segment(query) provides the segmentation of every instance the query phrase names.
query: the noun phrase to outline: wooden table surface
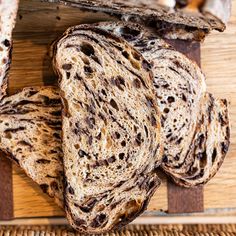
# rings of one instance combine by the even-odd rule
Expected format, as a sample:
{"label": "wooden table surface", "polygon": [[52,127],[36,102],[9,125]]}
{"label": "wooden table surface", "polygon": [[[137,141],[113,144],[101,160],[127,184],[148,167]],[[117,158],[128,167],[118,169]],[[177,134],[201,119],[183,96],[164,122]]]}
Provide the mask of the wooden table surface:
{"label": "wooden table surface", "polygon": [[[27,86],[52,84],[55,80],[52,72],[49,58],[47,54],[48,45],[68,27],[75,24],[95,22],[99,19],[107,20],[112,18],[100,13],[86,12],[71,8],[55,4],[40,3],[40,1],[32,0],[22,0],[20,6],[18,18],[14,34],[14,40],[13,63],[10,75],[10,92],[14,93],[20,89]],[[198,214],[190,214],[195,217],[202,216],[206,217],[217,216],[228,216],[235,217],[236,222],[236,0],[233,0],[233,13],[227,29],[224,33],[213,32],[201,45],[201,57],[202,67],[207,79],[208,91],[212,92],[216,97],[228,99],[230,103],[231,133],[231,143],[230,150],[221,169],[214,178],[204,188],[204,200],[205,212]],[[25,175],[18,167],[13,166],[13,186],[14,214],[15,218],[63,216],[63,212],[59,209],[49,197],[41,192],[40,188],[28,178]],[[164,215],[163,222],[169,222],[170,218],[163,212],[167,211],[167,187],[165,177],[163,176],[163,184],[155,194],[149,206],[147,214],[159,216]]]}

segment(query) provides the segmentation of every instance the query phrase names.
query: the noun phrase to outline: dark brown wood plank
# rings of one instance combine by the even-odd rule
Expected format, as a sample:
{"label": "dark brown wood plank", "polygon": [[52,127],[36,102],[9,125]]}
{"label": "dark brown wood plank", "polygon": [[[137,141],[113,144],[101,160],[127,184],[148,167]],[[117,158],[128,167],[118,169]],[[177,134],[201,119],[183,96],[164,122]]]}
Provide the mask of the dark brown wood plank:
{"label": "dark brown wood plank", "polygon": [[0,153],[0,220],[12,220],[14,216],[13,205],[13,193],[12,172],[12,165],[11,161],[5,158],[4,155],[5,154]]}
{"label": "dark brown wood plank", "polygon": [[[203,212],[204,210],[204,190],[202,186],[194,188],[189,188],[191,189],[180,187],[173,183],[172,183],[170,179],[167,186],[168,190],[168,212],[171,213],[184,213]],[[177,50],[181,52],[194,61],[200,66],[201,57],[200,54],[200,44],[199,42],[195,42],[178,40],[168,40],[169,43]]]}
{"label": "dark brown wood plank", "polygon": [[169,43],[177,50],[184,54],[189,58],[194,61],[200,66],[201,66],[201,56],[200,43],[195,41],[188,41],[180,40],[176,39],[178,40],[165,40]]}

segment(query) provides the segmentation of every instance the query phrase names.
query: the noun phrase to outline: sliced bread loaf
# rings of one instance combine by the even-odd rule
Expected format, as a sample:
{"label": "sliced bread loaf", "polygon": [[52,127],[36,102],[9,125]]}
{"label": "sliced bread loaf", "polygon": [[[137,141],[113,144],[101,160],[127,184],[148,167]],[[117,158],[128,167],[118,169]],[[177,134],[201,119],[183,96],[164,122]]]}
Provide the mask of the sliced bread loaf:
{"label": "sliced bread loaf", "polygon": [[[154,66],[153,70],[155,75],[162,71],[162,79],[155,76],[156,93],[162,95],[157,97],[157,101],[162,111],[163,120],[162,125],[165,131],[162,135],[166,145],[164,158],[163,169],[173,177],[176,182],[184,186],[189,187],[207,182],[217,172],[226,154],[218,152],[217,158],[211,159],[215,156],[208,154],[208,162],[203,171],[201,166],[197,164],[197,170],[195,167],[195,172],[191,172],[194,161],[197,161],[196,157],[192,156],[193,151],[189,151],[190,148],[196,148],[196,143],[195,138],[199,136],[202,131],[199,128],[199,117],[207,116],[206,109],[204,102],[207,106],[210,96],[213,104],[212,112],[216,113],[225,110],[225,117],[227,114],[227,104],[213,98],[212,95],[204,95],[204,80],[201,74],[195,75],[196,79],[197,86],[200,86],[197,90],[201,99],[195,97],[195,102],[190,106],[187,106],[183,99],[183,95],[186,95],[185,87],[191,88],[193,79],[185,76],[180,80],[180,78],[167,73],[173,70],[167,68],[171,65],[168,62],[169,58],[167,53],[166,62],[163,58],[164,52],[170,52],[174,49],[161,39],[159,39],[152,33],[139,25],[135,24],[117,22],[99,23],[97,26],[112,32],[126,39],[140,51],[142,52],[146,59],[152,62]],[[218,127],[219,132],[227,132],[225,141],[226,147],[229,142],[229,121],[227,117],[225,120],[225,127]],[[187,147],[181,148],[185,145],[169,141],[169,129],[174,130],[172,137],[181,134],[179,138],[183,137],[180,143],[184,142]],[[182,86],[176,90],[184,92],[181,98],[176,96],[175,80],[181,82]],[[183,126],[184,120],[181,116],[187,119],[187,114],[190,121],[184,123],[192,124],[193,129],[189,131]],[[201,115],[198,117],[194,115],[195,124],[188,113],[197,114],[197,108],[191,107],[195,104],[199,104],[197,106]],[[216,146],[220,146],[222,142],[221,139],[224,136],[220,136],[221,138],[215,137],[215,141],[212,137],[211,142],[214,141]],[[37,169],[30,169],[34,179],[41,179],[36,175],[40,174]],[[186,66],[191,63],[185,57],[181,55],[178,60],[182,57],[182,62]],[[184,164],[180,169],[181,161],[176,160],[175,156],[179,154],[181,149],[181,159]],[[27,93],[20,93],[21,100],[27,100]],[[170,103],[166,102],[169,96],[173,96],[175,101]],[[180,122],[178,130],[175,129],[176,120]],[[173,55],[178,58],[179,52],[173,51]],[[158,67],[159,63],[159,55],[162,62],[160,65],[161,71]],[[12,153],[13,146],[9,146],[9,153]],[[58,198],[63,199],[62,192],[60,192]],[[209,125],[201,124],[206,128],[211,129]],[[20,114],[24,106],[18,108]],[[17,154],[15,159],[22,159]],[[37,102],[31,105],[37,107]],[[47,183],[47,178],[41,181]],[[196,70],[194,64],[192,71]],[[205,174],[195,175],[200,172]],[[220,106],[216,105],[219,103],[223,104]],[[216,115],[211,119],[215,120]],[[180,111],[178,105],[182,107]],[[27,171],[27,166],[23,168]],[[48,93],[49,98],[51,93]],[[175,70],[179,70],[177,67]],[[192,177],[194,173],[194,179]],[[176,109],[179,111],[175,112]]]}
{"label": "sliced bread loaf", "polygon": [[1,0],[0,3],[0,63],[0,100],[6,95],[8,82],[7,80],[8,72],[10,65],[11,61],[12,41],[12,32],[15,25],[15,22],[18,8],[19,0]]}
{"label": "sliced bread loaf", "polygon": [[[156,36],[154,32],[147,28],[143,28],[139,25],[135,24],[117,22],[115,23],[100,23],[96,26],[107,30],[125,38],[132,45],[153,65],[154,83],[157,102],[162,114],[162,120],[164,148],[163,162],[161,166],[173,178],[175,182],[186,187],[192,187],[200,184],[204,184],[212,178],[220,167],[223,161],[229,146],[229,122],[227,110],[227,103],[214,98],[212,95],[206,94],[206,88],[205,79],[200,69],[197,65],[182,54],[176,51],[164,41]],[[209,145],[212,146],[212,142],[217,148],[217,159],[210,146],[201,146],[201,152],[208,155],[201,160],[193,153],[189,150],[198,150],[196,137],[201,136],[202,130],[200,129],[205,129],[205,132],[211,133],[213,129],[217,129],[217,133],[221,134],[210,137]],[[209,115],[206,111],[209,104],[213,104],[210,109],[213,122],[206,124]],[[224,119],[223,126],[219,125],[217,114]],[[208,160],[203,167],[194,163],[204,162],[204,158]],[[218,150],[224,142],[224,153]],[[201,120],[203,122],[201,128],[199,128]],[[212,128],[217,124],[217,128]],[[194,165],[194,173],[192,170]]]}
{"label": "sliced bread loaf", "polygon": [[171,8],[158,4],[158,2],[153,0],[147,0],[149,1],[141,0],[136,1],[134,0],[130,1],[124,0],[80,0],[46,0],[52,2],[59,2],[76,7],[88,10],[95,10],[100,11],[114,15],[123,20],[126,21],[142,23],[149,26],[153,26],[158,34],[164,37],[172,39],[187,39],[202,40],[205,36],[209,32],[214,29],[221,31],[225,29],[224,23],[216,17],[210,14],[197,12],[187,12],[180,10]]}
{"label": "sliced bread loaf", "polygon": [[156,105],[152,76],[150,72],[151,65],[134,49],[124,40],[106,31],[88,25],[69,28],[54,46],[54,67],[59,76],[59,84],[63,100],[63,125],[62,123],[65,179],[66,184],[65,189],[66,212],[70,223],[77,230],[89,233],[100,233],[123,226],[138,216],[146,208],[150,198],[160,183],[155,169],[160,165],[162,154],[162,145],[160,137],[160,114]]}
{"label": "sliced bread loaf", "polygon": [[[126,39],[140,51],[142,52],[146,59],[152,62],[154,66],[153,70],[155,75],[158,75],[159,71],[162,71],[162,79],[155,76],[156,93],[162,95],[157,97],[157,101],[162,111],[163,120],[162,125],[165,131],[163,134],[163,139],[166,145],[164,158],[163,169],[173,177],[176,182],[187,187],[193,186],[207,182],[214,174],[218,169],[224,158],[225,154],[220,156],[220,152],[218,152],[218,158],[214,159],[214,165],[209,164],[204,168],[208,168],[208,171],[204,171],[204,175],[191,178],[191,172],[189,171],[195,158],[189,154],[189,150],[185,148],[195,148],[194,139],[200,133],[198,121],[200,117],[194,116],[195,125],[189,113],[197,114],[197,108],[187,106],[183,99],[183,95],[186,96],[185,86],[191,88],[193,78],[186,77],[186,74],[181,80],[178,75],[169,74],[167,73],[172,69],[168,69],[169,65],[168,60],[172,58],[166,57],[166,61],[163,60],[163,56],[165,51],[170,53],[173,49],[173,55],[177,56],[180,54],[174,51],[173,48],[164,41],[156,37],[155,35],[139,25],[119,22],[109,22],[107,23],[99,23],[97,26],[112,32]],[[206,102],[208,97],[211,96],[214,104],[220,100],[213,99],[212,95],[204,95],[204,80],[201,74],[194,77],[199,77],[196,81],[198,88],[197,90],[201,99],[198,98],[193,104],[198,104],[197,106],[201,115],[208,115],[204,111],[204,104],[199,105],[202,101]],[[179,138],[183,137],[184,138],[180,141],[185,143],[184,151],[182,150],[183,144],[175,144],[174,140],[169,142],[169,129],[173,130],[173,137],[182,134]],[[177,90],[184,92],[181,99],[175,94],[176,88],[174,85],[175,80],[182,83],[182,86]],[[192,123],[193,130],[192,128],[189,132],[183,124],[184,120],[188,117],[189,118],[188,125]],[[184,164],[182,169],[177,167],[182,163],[176,160],[175,156],[179,154],[181,149],[181,159]],[[39,179],[37,169],[31,169],[31,172],[35,179]],[[212,109],[214,113],[222,111],[217,105],[214,105]],[[181,55],[184,64],[187,66],[190,62],[185,57]],[[27,100],[27,93],[21,93],[20,95],[22,100]],[[173,96],[175,101],[170,103],[166,102],[169,96]],[[216,137],[215,142],[216,145],[220,146],[221,140]],[[163,62],[160,64],[161,70],[158,68],[159,62],[158,56]],[[180,122],[178,130],[175,129],[174,125]],[[194,170],[197,174],[201,170],[199,165],[199,168]],[[224,103],[221,108],[227,109],[227,105]],[[228,127],[229,120],[225,118],[226,126]],[[21,109],[24,109],[24,106],[19,108],[19,113],[21,113]],[[11,145],[9,148],[9,153],[13,153],[12,152]],[[15,159],[22,159],[17,154]],[[63,199],[61,191],[59,199]],[[35,108],[37,108],[37,103],[34,103]],[[218,132],[224,132],[223,128]],[[183,107],[180,111],[178,106]],[[229,142],[229,135],[226,141]],[[193,127],[198,127],[197,131]],[[207,159],[211,160],[210,155]],[[227,127],[227,132],[229,133],[229,129]],[[41,182],[47,182],[47,179]],[[49,98],[51,93],[48,93]],[[174,165],[176,165],[176,172]],[[177,67],[175,70],[179,70]]]}
{"label": "sliced bread loaf", "polygon": [[21,92],[12,96],[4,98],[0,103],[0,135],[1,139],[0,144],[0,150],[6,153],[8,157],[21,167],[23,168],[27,175],[40,185],[44,192],[48,193],[49,196],[54,197],[56,202],[59,206],[63,207],[63,169],[62,160],[61,137],[61,102],[58,90],[57,88],[49,87],[26,88]]}

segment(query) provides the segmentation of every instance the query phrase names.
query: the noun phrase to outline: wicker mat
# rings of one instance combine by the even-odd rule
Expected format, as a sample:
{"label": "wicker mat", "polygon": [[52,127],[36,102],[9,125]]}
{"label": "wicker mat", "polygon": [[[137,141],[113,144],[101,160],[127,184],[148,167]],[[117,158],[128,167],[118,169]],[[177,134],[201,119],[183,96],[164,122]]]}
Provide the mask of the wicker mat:
{"label": "wicker mat", "polygon": [[[160,226],[156,225],[148,225],[142,226],[134,225],[130,225],[122,230],[108,234],[104,234],[103,236],[164,236],[217,236],[227,236],[236,235],[236,225],[164,225]],[[79,234],[75,232],[67,226],[0,226],[0,236],[79,236],[85,234]]]}

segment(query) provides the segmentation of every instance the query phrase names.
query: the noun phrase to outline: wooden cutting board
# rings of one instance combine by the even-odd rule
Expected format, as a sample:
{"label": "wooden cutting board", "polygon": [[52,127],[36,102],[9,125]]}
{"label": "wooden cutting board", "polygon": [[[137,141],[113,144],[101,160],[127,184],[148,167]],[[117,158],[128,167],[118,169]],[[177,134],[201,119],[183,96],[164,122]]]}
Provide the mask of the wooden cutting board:
{"label": "wooden cutting board", "polygon": [[[16,27],[14,33],[14,45],[12,69],[10,75],[10,93],[14,93],[18,91],[22,88],[28,86],[53,84],[56,80],[51,69],[51,65],[48,54],[48,45],[71,25],[96,22],[99,20],[109,20],[112,18],[102,13],[87,12],[55,4],[42,3],[38,0],[21,0],[19,13]],[[236,0],[233,0],[233,15],[227,30],[223,33],[214,33],[208,37],[201,47],[201,64],[207,78],[208,91],[213,92],[216,97],[229,99],[230,105],[230,113],[232,130],[231,133],[231,143],[230,150],[222,167],[213,180],[204,187],[204,205],[205,209],[204,213],[196,213],[188,215],[195,216],[199,215],[204,216],[218,215],[219,216],[225,215],[236,216],[236,106],[236,4]],[[52,200],[42,193],[40,188],[34,183],[17,167],[13,165],[12,176],[13,195],[7,200],[13,202],[13,218],[20,218],[63,216],[63,212],[56,206]],[[168,209],[168,201],[167,180],[163,174],[162,179],[163,184],[157,191],[150,204],[148,210],[148,214],[160,216],[165,214]],[[5,188],[0,189],[0,201],[4,198]],[[11,176],[0,180],[1,181],[11,181]],[[12,170],[8,168],[8,173]],[[190,198],[194,199],[194,195]],[[0,211],[7,209],[0,209]]]}

